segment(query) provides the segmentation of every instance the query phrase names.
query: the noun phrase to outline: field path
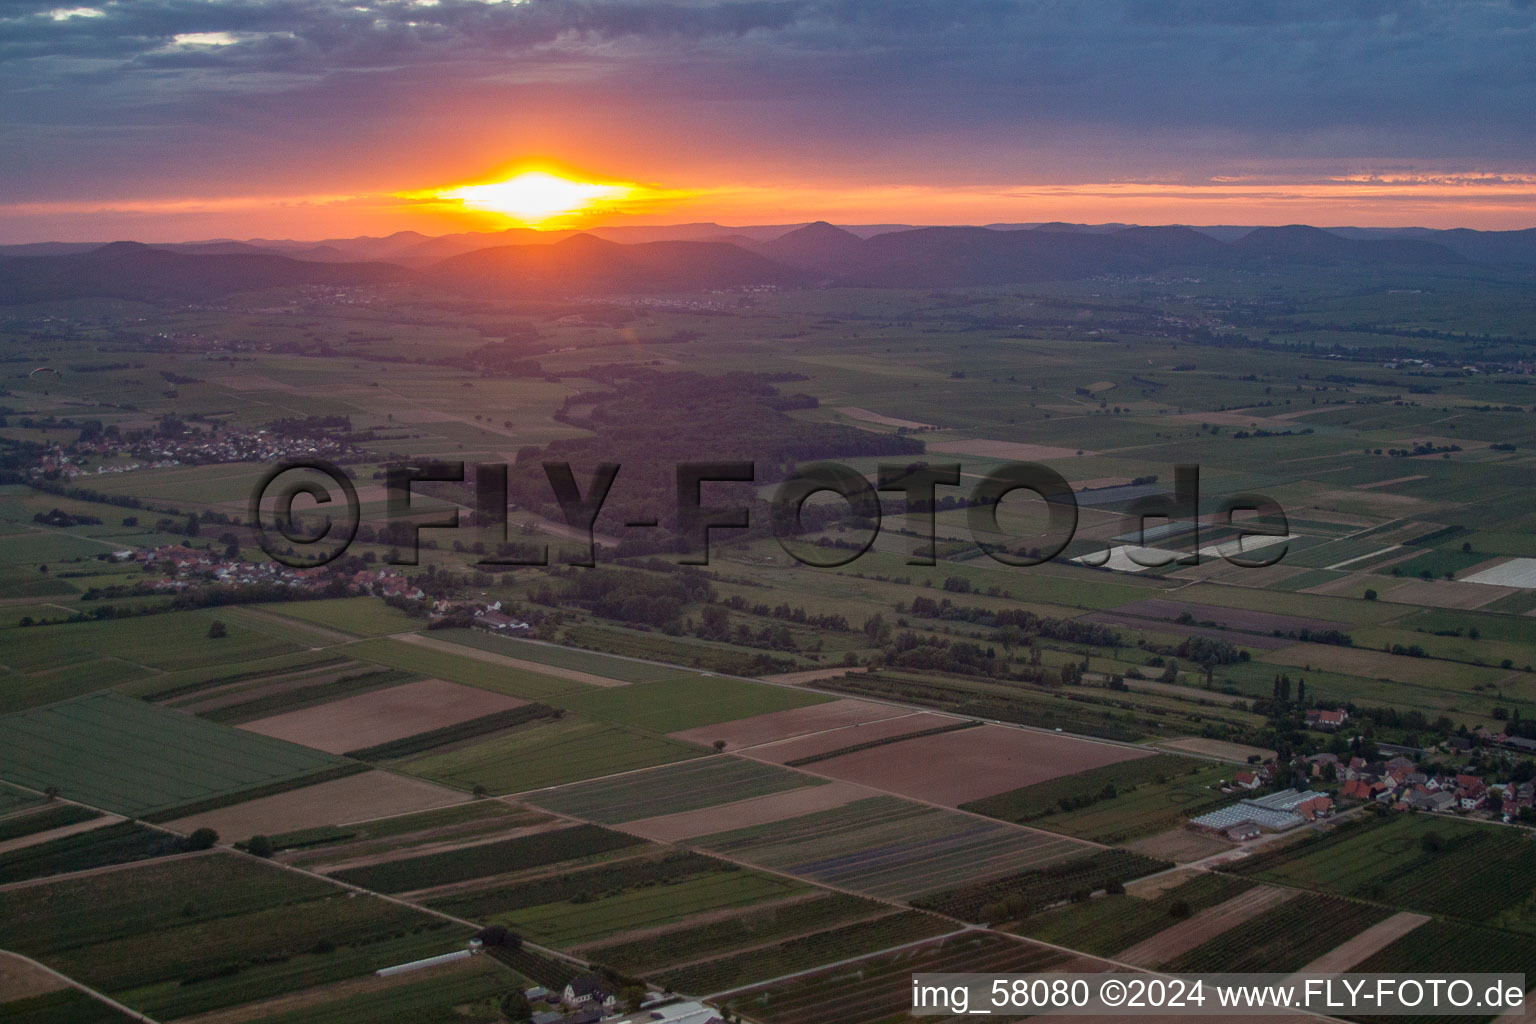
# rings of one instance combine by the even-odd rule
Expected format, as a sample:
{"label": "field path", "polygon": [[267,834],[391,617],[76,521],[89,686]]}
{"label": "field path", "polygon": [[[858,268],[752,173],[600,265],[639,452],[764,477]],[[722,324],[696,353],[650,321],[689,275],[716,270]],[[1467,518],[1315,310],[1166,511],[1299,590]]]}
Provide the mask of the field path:
{"label": "field path", "polygon": [[571,669],[562,668],[525,660],[491,651],[441,640],[418,633],[393,634],[393,639],[442,653],[455,654],[496,665],[601,687],[617,687],[629,685],[628,682]]}
{"label": "field path", "polygon": [[1117,954],[1118,960],[1141,967],[1150,967],[1166,962],[1195,948],[1269,909],[1297,895],[1296,891],[1258,886],[1215,906],[1211,907],[1140,942]]}
{"label": "field path", "polygon": [[890,954],[914,947],[947,940],[978,929],[968,926],[950,932],[914,940],[884,949],[862,954],[837,961],[789,973],[772,978],[698,997],[706,1001],[715,1001],[743,991],[764,987],[800,977],[834,969],[849,964]]}
{"label": "field path", "polygon": [[325,646],[355,642],[359,637],[329,627],[294,617],[285,616],[268,610],[248,605],[239,607],[238,614],[231,617],[258,620],[249,624],[250,628],[260,630],[259,622],[264,621],[274,626],[283,626],[312,634],[319,639],[323,639],[330,642]]}
{"label": "field path", "polygon": [[37,971],[47,974],[65,985],[76,989],[126,1015],[131,1019],[151,1024],[159,1024],[154,1019],[142,1013],[114,1000],[105,994],[89,987],[37,961],[18,953],[6,950],[0,950],[0,954],[22,961]]}
{"label": "field path", "polygon": [[1431,919],[1427,916],[1406,912],[1400,912],[1374,925],[1303,967],[1299,973],[1311,974],[1322,973],[1344,973]]}
{"label": "field path", "polygon": [[282,995],[179,1018],[177,1024],[242,1024],[308,1008],[338,1002],[343,999],[379,992],[403,985],[442,977],[475,965],[474,960],[461,960],[389,977],[379,977],[373,974],[303,989]]}
{"label": "field path", "polygon": [[105,814],[100,817],[21,837],[0,843],[0,855],[37,844],[97,829],[108,825],[120,823],[126,819],[119,815]]}

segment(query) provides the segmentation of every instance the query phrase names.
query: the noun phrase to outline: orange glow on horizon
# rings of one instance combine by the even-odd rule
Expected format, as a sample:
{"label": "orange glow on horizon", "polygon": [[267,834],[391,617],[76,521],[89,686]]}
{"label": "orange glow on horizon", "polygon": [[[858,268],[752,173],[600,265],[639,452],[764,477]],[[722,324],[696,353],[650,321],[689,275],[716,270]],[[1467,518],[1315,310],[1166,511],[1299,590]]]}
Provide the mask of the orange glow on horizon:
{"label": "orange glow on horizon", "polygon": [[505,180],[483,184],[463,186],[437,192],[435,198],[460,201],[468,209],[499,214],[526,226],[536,228],[549,226],[577,214],[590,211],[604,203],[626,199],[635,192],[636,186],[625,184],[606,184],[578,181],[544,171],[525,171]]}
{"label": "orange glow on horizon", "polygon": [[1047,222],[1170,224],[1308,224],[1330,226],[1516,229],[1536,226],[1536,175],[1502,173],[1397,173],[1382,171],[1329,176],[1296,174],[1222,176],[1192,183],[1154,180],[1109,182],[961,184],[873,184],[810,180],[765,183],[748,179],[688,186],[641,184],[547,164],[524,163],[485,177],[415,191],[185,197],[125,197],[78,201],[0,204],[0,217],[11,221],[8,241],[135,238],[153,241],[248,237],[311,239],[383,234],[407,228],[432,233],[505,230],[508,226],[553,231],[610,226],[713,222],[724,225],[796,224],[819,219],[844,224],[967,224]]}

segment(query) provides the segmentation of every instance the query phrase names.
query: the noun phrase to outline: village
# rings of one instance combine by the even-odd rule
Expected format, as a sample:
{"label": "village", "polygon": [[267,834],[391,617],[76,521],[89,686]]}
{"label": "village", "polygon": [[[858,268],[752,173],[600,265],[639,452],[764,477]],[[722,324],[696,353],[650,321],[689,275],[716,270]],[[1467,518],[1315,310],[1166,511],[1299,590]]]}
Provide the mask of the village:
{"label": "village", "polygon": [[[1430,770],[1401,752],[1387,759],[1319,752],[1294,760],[1289,769],[1273,761],[1235,772],[1226,791],[1240,797],[1237,803],[1189,819],[1190,829],[1236,842],[1247,842],[1332,817],[1337,811],[1375,804],[1394,812],[1427,812],[1472,817],[1507,824],[1529,825],[1536,820],[1536,779],[1492,784],[1470,763],[1462,770]],[[1478,741],[1492,747],[1506,746],[1511,738],[1483,732]],[[1348,717],[1344,712],[1312,712],[1308,715],[1345,716],[1328,718],[1336,728]],[[1447,743],[1443,754],[1464,753],[1471,745],[1458,749]]]}

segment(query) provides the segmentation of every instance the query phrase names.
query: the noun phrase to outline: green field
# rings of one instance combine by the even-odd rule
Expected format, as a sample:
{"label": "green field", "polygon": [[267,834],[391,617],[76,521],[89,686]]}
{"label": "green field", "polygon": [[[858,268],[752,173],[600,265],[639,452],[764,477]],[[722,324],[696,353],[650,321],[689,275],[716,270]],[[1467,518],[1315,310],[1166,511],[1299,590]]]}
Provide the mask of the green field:
{"label": "green field", "polygon": [[278,615],[364,637],[374,637],[403,632],[413,632],[423,628],[424,623],[374,597],[345,598],[287,602],[262,606],[265,610]]}
{"label": "green field", "polygon": [[1012,929],[1028,937],[1102,956],[1111,956],[1175,924],[1182,918],[1174,916],[1176,906],[1191,913],[1216,905],[1249,889],[1255,883],[1210,872],[1200,875],[1150,899],[1123,894],[1101,896],[1086,902],[1076,902],[1031,916]]}
{"label": "green field", "polygon": [[401,771],[465,790],[483,785],[490,794],[521,792],[698,757],[705,753],[704,749],[642,733],[604,722],[588,720],[569,714],[559,721],[530,723],[484,741],[459,748],[406,760],[393,766]]}
{"label": "green field", "polygon": [[901,898],[952,887],[956,877],[995,878],[1071,858],[1087,849],[1075,840],[1053,837],[889,797],[863,799],[835,809],[692,839],[694,845],[743,861],[804,876],[823,883],[879,897]]}
{"label": "green field", "polygon": [[1334,897],[1304,892],[1237,926],[1160,966],[1171,972],[1262,972],[1279,973],[1297,970],[1367,928],[1392,915],[1388,909]]}
{"label": "green field", "polygon": [[0,818],[0,842],[37,834],[61,827],[91,820],[100,817],[100,812],[73,804],[62,803],[44,807],[29,813]]}
{"label": "green field", "polygon": [[1536,881],[1529,869],[1535,846],[1526,832],[1496,825],[1465,823],[1441,816],[1397,814],[1387,818],[1358,819],[1233,865],[1245,876],[1326,891],[1420,911],[1530,932],[1536,931]]}
{"label": "green field", "polygon": [[493,911],[475,918],[503,924],[537,942],[566,949],[632,930],[664,926],[698,915],[717,913],[803,893],[806,887],[791,880],[730,867],[734,869],[707,871],[631,889],[611,890],[580,898],[507,911]]}
{"label": "green field", "polygon": [[0,884],[142,860],[183,852],[188,847],[181,837],[145,826],[135,821],[120,821],[102,827],[20,847],[0,854]]}
{"label": "green field", "polygon": [[890,909],[885,905],[838,892],[752,909],[721,921],[684,925],[635,939],[621,940],[584,949],[583,953],[593,960],[632,973],[655,973],[664,966],[724,955],[736,949],[766,944],[856,920],[864,920],[885,914]]}
{"label": "green field", "polygon": [[670,733],[743,718],[827,702],[833,698],[807,691],[716,676],[690,675],[681,678],[566,694],[559,699],[562,704],[581,713],[658,733]]}
{"label": "green field", "polygon": [[379,967],[463,946],[468,930],[373,897],[357,897],[325,882],[232,854],[207,855],[13,890],[6,895],[7,947],[39,960],[146,1013],[163,1019],[221,1007],[371,972]]}
{"label": "green field", "polygon": [[135,1019],[73,988],[68,988],[20,1000],[0,1002],[0,1011],[8,1024],[128,1024]]}
{"label": "green field", "polygon": [[674,666],[651,663],[589,651],[492,635],[482,631],[450,629],[433,632],[434,637],[522,660],[632,683],[648,682],[677,677],[678,669]]}
{"label": "green field", "polygon": [[641,843],[641,839],[592,825],[578,826],[390,861],[335,872],[333,876],[347,883],[388,893],[421,889],[602,854]]}
{"label": "green field", "polygon": [[687,811],[803,787],[824,784],[825,780],[798,772],[727,755],[717,755],[609,779],[575,784],[535,795],[531,799],[540,806],[560,813],[610,824]]}
{"label": "green field", "polygon": [[1033,822],[1043,828],[1099,842],[1121,843],[1178,826],[1188,817],[1230,800],[1214,787],[1216,782],[1230,774],[1230,768],[1176,755],[1162,754],[1126,761],[1051,780],[962,805],[965,810],[1019,823]]}
{"label": "green field", "polygon": [[124,814],[138,816],[310,776],[344,765],[341,760],[294,744],[229,728],[112,693],[100,693],[0,718],[0,776],[39,791],[53,786],[67,799]]}
{"label": "green field", "polygon": [[273,848],[281,853],[285,863],[305,865],[371,854],[401,851],[418,846],[437,844],[451,839],[458,841],[548,822],[550,817],[541,813],[496,800],[477,800],[441,808],[343,826],[327,825],[270,836]]}
{"label": "green field", "polygon": [[273,1014],[262,1018],[264,1024],[399,1024],[402,1020],[415,1024],[501,1024],[505,1019],[498,1008],[501,997],[526,985],[517,974],[494,957],[482,956],[442,976],[390,986],[383,990],[348,996],[290,1012]]}
{"label": "green field", "polygon": [[885,916],[774,943],[763,948],[659,973],[658,980],[673,990],[701,995],[728,990],[782,975],[875,952],[955,930],[951,922],[916,911],[899,911]]}
{"label": "green field", "polygon": [[906,1019],[912,1006],[911,976],[916,973],[1031,973],[1065,969],[1067,954],[996,934],[966,933],[917,947],[766,985],[730,997],[726,1004],[765,1024],[885,1024]]}
{"label": "green field", "polygon": [[1081,856],[984,881],[974,881],[926,894],[913,901],[914,905],[968,921],[993,924],[1029,916],[1059,901],[1103,889],[1115,882],[1122,883],[1171,867],[1170,863],[1120,849],[1093,850]]}
{"label": "green field", "polygon": [[10,711],[64,699],[145,676],[181,670],[246,662],[296,651],[298,646],[231,622],[226,624],[226,636],[214,640],[207,635],[216,616],[209,611],[161,614],[129,619],[62,624],[7,631],[0,641],[0,662],[12,671],[0,696],[0,711]]}
{"label": "green field", "polygon": [[385,638],[376,638],[352,644],[346,648],[348,655],[428,677],[445,679],[526,699],[565,704],[551,699],[559,694],[592,689],[584,684],[479,660],[466,656],[462,657]]}

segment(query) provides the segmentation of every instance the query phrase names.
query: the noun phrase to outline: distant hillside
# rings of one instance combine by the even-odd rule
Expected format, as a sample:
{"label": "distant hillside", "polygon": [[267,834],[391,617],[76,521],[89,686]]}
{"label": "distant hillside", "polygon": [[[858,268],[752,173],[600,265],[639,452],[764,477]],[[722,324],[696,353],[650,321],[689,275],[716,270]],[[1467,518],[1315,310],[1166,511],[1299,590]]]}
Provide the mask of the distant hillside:
{"label": "distant hillside", "polygon": [[355,285],[380,283],[404,279],[410,272],[385,263],[313,263],[265,253],[199,255],[180,253],[131,242],[118,242],[80,253],[0,258],[0,303],[7,304],[92,297],[123,299],[155,303],[208,301],[231,293],[307,285]]}
{"label": "distant hillside", "polygon": [[436,264],[425,273],[425,281],[454,290],[484,296],[510,296],[597,293],[650,293],[724,289],[760,285],[793,286],[810,283],[810,274],[775,262],[739,247],[719,242],[666,241],[625,245],[582,234],[552,245],[516,245],[485,249],[456,256]]}
{"label": "distant hillside", "polygon": [[1352,239],[1311,226],[1259,227],[1231,244],[1231,250],[1249,258],[1272,264],[1313,265],[1452,265],[1470,262],[1463,256],[1436,242],[1404,238]]}
{"label": "distant hillside", "polygon": [[1501,232],[1413,229],[1322,229],[1301,225],[1249,229],[1050,224],[1034,226],[901,228],[868,235],[819,222],[767,235],[767,229],[728,230],[712,224],[610,230],[632,240],[673,233],[706,237],[620,242],[590,232],[558,236],[522,229],[427,238],[414,232],[320,243],[214,241],[162,247],[123,242],[83,250],[78,243],[41,243],[0,249],[0,304],[95,296],[159,302],[203,301],[234,292],[303,285],[349,285],[401,280],[484,298],[707,291],[759,286],[796,287],[819,286],[931,289],[1152,274],[1187,268],[1269,272],[1284,268],[1347,267],[1413,270],[1486,266],[1536,269],[1536,230]]}
{"label": "distant hillside", "polygon": [[787,265],[839,276],[845,275],[863,264],[868,258],[867,242],[859,236],[823,221],[819,221],[754,246],[754,250],[771,259]]}

